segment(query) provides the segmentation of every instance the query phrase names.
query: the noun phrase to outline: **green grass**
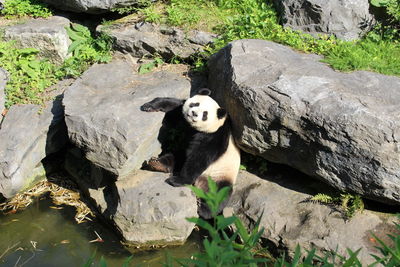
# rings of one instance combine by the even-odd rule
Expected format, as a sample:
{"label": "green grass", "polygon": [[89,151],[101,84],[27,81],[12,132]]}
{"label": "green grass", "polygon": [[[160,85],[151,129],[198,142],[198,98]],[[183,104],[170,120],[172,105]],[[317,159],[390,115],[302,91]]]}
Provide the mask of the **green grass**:
{"label": "green grass", "polygon": [[162,2],[157,4],[151,5],[145,8],[139,10],[140,15],[142,15],[146,21],[175,26],[179,26],[185,30],[195,29],[212,32],[214,28],[222,23],[227,17],[232,15],[233,10],[220,8],[213,1],[201,0],[171,0],[167,4]]}
{"label": "green grass", "polygon": [[8,71],[10,78],[5,87],[6,101],[6,106],[7,108],[16,103],[27,103],[42,104],[44,100],[41,95],[45,90],[49,86],[56,82],[55,71],[55,66],[48,61],[38,59],[36,55],[39,51],[33,48],[23,49],[17,49],[14,42],[0,42],[0,67]]}
{"label": "green grass", "polygon": [[27,16],[38,17],[48,17],[52,15],[51,11],[46,4],[38,0],[5,0],[4,4],[4,8],[0,12],[0,14],[7,18],[11,18]]}
{"label": "green grass", "polygon": [[37,57],[39,50],[32,48],[19,49],[14,41],[0,41],[0,67],[6,70],[9,74],[9,80],[6,85],[5,89],[6,99],[6,109],[15,104],[24,104],[29,103],[42,105],[47,99],[46,89],[60,80],[64,78],[77,77],[92,64],[98,62],[108,62],[111,58],[111,41],[109,37],[105,35],[101,35],[95,38],[92,37],[89,31],[86,27],[77,24],[73,24],[67,30],[72,42],[69,48],[71,55],[61,66],[56,66],[45,59],[41,59]]}
{"label": "green grass", "polygon": [[[220,37],[208,55],[217,51],[231,41],[241,39],[264,39],[290,46],[297,50],[309,53],[316,53],[324,56],[324,61],[336,69],[342,71],[365,70],[378,72],[383,74],[400,76],[400,43],[390,38],[396,31],[392,29],[391,34],[384,36],[377,36],[376,31],[359,41],[349,42],[343,41],[330,36],[320,36],[319,38],[283,27],[278,22],[278,17],[271,3],[263,0],[201,0],[197,1],[191,0],[171,0],[167,5],[163,3],[161,7],[150,6],[140,11],[147,21],[161,23],[166,23],[173,26],[182,26],[186,29],[198,29],[212,31],[218,33]],[[395,15],[397,11],[392,11]]]}

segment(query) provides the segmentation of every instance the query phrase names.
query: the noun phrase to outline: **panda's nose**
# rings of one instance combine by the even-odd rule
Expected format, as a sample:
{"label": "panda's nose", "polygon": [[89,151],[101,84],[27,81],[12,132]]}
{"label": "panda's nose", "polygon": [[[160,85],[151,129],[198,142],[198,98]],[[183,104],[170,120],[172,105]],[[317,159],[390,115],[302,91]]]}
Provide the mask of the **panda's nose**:
{"label": "panda's nose", "polygon": [[195,111],[192,111],[192,115],[195,117],[199,116],[198,115]]}

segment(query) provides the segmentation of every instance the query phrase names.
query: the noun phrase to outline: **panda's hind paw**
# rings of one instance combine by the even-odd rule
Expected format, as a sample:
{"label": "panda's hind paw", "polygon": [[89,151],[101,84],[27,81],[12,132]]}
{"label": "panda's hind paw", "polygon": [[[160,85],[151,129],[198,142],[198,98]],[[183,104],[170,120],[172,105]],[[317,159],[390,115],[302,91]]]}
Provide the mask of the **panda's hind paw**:
{"label": "panda's hind paw", "polygon": [[180,181],[181,179],[177,176],[173,176],[165,180],[167,183],[175,187],[181,187],[185,185],[185,184]]}

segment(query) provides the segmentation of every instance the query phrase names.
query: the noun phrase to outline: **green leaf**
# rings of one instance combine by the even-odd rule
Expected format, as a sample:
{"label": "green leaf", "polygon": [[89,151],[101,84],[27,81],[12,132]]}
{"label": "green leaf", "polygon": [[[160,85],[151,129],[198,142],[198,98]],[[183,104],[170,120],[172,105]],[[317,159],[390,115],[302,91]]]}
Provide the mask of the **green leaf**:
{"label": "green leaf", "polygon": [[219,205],[224,200],[227,198],[231,190],[231,187],[229,186],[225,186],[227,187],[224,187],[217,192],[216,199],[216,203]]}
{"label": "green leaf", "polygon": [[311,250],[307,252],[307,256],[306,257],[303,261],[303,264],[310,265],[314,264],[313,263],[313,261],[316,251],[316,249],[314,248],[312,249]]}
{"label": "green leaf", "polygon": [[66,27],[66,30],[69,37],[72,41],[83,40],[83,41],[87,39],[83,36],[79,34],[74,31],[69,27]]}
{"label": "green leaf", "polygon": [[217,228],[218,230],[222,230],[226,228],[228,226],[234,223],[237,218],[234,216],[233,216],[226,218],[223,216],[218,216],[216,217],[217,221]]}
{"label": "green leaf", "polygon": [[150,72],[155,66],[154,62],[151,62],[143,64],[139,67],[139,71],[138,69],[139,74],[144,74]]}
{"label": "green leaf", "polygon": [[378,7],[383,7],[388,5],[390,1],[391,0],[370,0],[371,5]]}
{"label": "green leaf", "polygon": [[18,52],[21,54],[35,54],[41,51],[35,48],[22,48],[21,50],[20,48]]}
{"label": "green leaf", "polygon": [[350,249],[347,249],[348,252],[350,256],[350,258],[345,261],[342,266],[345,267],[360,266],[360,267],[362,266],[357,257],[359,252],[360,252],[361,248],[354,252]]}
{"label": "green leaf", "polygon": [[235,221],[235,225],[239,234],[239,235],[244,242],[246,243],[249,239],[249,235],[246,229],[241,221],[237,218]]}
{"label": "green leaf", "polygon": [[131,256],[130,256],[124,260],[124,261],[122,265],[122,267],[129,267],[130,265],[131,260],[132,262],[133,256],[132,254]]}
{"label": "green leaf", "polygon": [[209,193],[217,193],[218,188],[217,187],[216,182],[210,177],[207,178],[208,183]]}
{"label": "green leaf", "polygon": [[99,262],[99,266],[102,267],[107,267],[107,264],[103,256],[102,255]]}
{"label": "green leaf", "polygon": [[82,33],[90,33],[90,32],[87,27],[84,26],[80,24],[76,23],[71,23],[71,27],[74,31]]}
{"label": "green leaf", "polygon": [[213,227],[207,222],[200,218],[186,218],[187,221],[191,222],[196,224],[202,228],[214,233],[215,231]]}
{"label": "green leaf", "polygon": [[74,52],[74,51],[77,47],[83,43],[84,43],[84,40],[75,40],[77,41],[73,41],[68,48],[68,54]]}
{"label": "green leaf", "polygon": [[197,197],[203,199],[207,199],[206,193],[201,189],[191,185],[187,186],[194,192]]}

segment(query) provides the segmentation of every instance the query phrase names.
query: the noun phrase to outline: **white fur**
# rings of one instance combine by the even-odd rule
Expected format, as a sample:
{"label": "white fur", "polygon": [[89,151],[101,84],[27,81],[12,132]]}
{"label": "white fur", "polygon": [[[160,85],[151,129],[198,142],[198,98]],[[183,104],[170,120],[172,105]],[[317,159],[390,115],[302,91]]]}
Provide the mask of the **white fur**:
{"label": "white fur", "polygon": [[234,185],[240,166],[240,152],[235,144],[232,136],[230,136],[229,143],[226,152],[219,158],[208,167],[202,174],[202,176],[211,177],[217,182],[221,180],[229,182]]}
{"label": "white fur", "polygon": [[[184,118],[188,121],[190,125],[198,131],[208,133],[212,133],[217,131],[224,123],[226,118],[218,119],[217,115],[217,111],[220,107],[217,102],[210,97],[205,95],[196,95],[188,99],[187,99],[183,106],[183,112]],[[202,116],[204,111],[208,111],[207,120],[205,121],[202,120]],[[200,103],[200,105],[195,107],[188,106],[193,103]],[[198,116],[193,116],[193,110],[197,115]]]}

